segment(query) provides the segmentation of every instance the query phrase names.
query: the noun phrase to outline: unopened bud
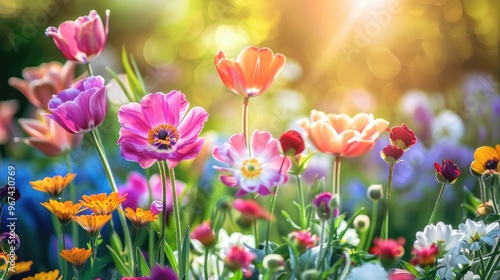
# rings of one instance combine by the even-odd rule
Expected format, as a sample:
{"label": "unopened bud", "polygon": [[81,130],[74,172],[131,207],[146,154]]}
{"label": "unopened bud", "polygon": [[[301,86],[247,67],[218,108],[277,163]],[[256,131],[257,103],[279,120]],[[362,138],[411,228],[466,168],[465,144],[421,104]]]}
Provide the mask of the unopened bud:
{"label": "unopened bud", "polygon": [[310,269],[302,272],[302,276],[301,274],[303,280],[315,280],[319,279],[320,275],[320,272],[314,269]]}
{"label": "unopened bud", "polygon": [[492,188],[498,188],[500,185],[500,174],[494,170],[487,170],[481,175],[481,179],[484,184],[485,187]]}
{"label": "unopened bud", "polygon": [[491,214],[494,213],[494,210],[492,201],[490,199],[490,201],[483,203],[478,206],[476,210],[476,213],[478,216]]}
{"label": "unopened bud", "polygon": [[357,216],[356,217],[353,222],[353,224],[354,228],[361,232],[367,231],[370,225],[370,219],[367,215],[361,214]]}
{"label": "unopened bud", "polygon": [[383,198],[383,186],[380,184],[373,184],[368,187],[368,189],[367,194],[369,199],[373,200],[377,200],[377,201]]}
{"label": "unopened bud", "polygon": [[280,270],[284,269],[284,259],[281,255],[277,254],[268,254],[270,255],[266,255],[263,259],[263,265],[265,269],[276,270]]}

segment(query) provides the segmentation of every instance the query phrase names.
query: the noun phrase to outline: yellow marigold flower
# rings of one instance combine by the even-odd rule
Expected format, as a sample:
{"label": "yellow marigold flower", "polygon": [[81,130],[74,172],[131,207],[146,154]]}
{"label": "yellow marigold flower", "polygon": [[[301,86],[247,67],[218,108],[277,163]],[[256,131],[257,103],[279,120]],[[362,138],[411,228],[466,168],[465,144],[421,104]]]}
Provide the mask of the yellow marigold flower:
{"label": "yellow marigold flower", "polygon": [[153,215],[150,210],[143,210],[142,208],[138,208],[134,211],[132,208],[128,207],[124,210],[118,209],[123,212],[124,212],[125,216],[131,221],[133,225],[136,229],[142,226],[145,226],[148,222],[152,222],[156,220],[157,219],[157,215]]}
{"label": "yellow marigold flower", "polygon": [[76,176],[76,174],[69,173],[63,177],[59,175],[52,177],[46,177],[42,180],[35,181],[31,181],[30,183],[33,189],[40,191],[49,193],[53,198],[58,198],[62,192],[66,187]]}
{"label": "yellow marigold flower", "polygon": [[77,214],[85,210],[80,203],[75,204],[71,201],[60,202],[52,199],[48,201],[50,202],[46,202],[40,203],[57,217],[62,226],[66,226],[70,222],[72,217]]}
{"label": "yellow marigold flower", "polygon": [[11,271],[10,269],[8,275],[14,275],[26,272],[31,270],[31,265],[32,267],[33,263],[32,261],[24,261],[20,262],[16,262],[15,269],[15,271]]}
{"label": "yellow marigold flower", "polygon": [[112,215],[81,215],[79,216],[73,216],[72,219],[78,223],[91,237],[96,237],[107,222],[111,219]]}
{"label": "yellow marigold flower", "polygon": [[42,272],[38,273],[33,276],[23,278],[22,280],[61,280],[62,278],[62,276],[57,276],[59,275],[59,271],[60,270],[56,269],[55,270],[47,272]]}
{"label": "yellow marigold flower", "polygon": [[79,271],[81,271],[82,268],[85,263],[91,255],[92,254],[92,250],[91,249],[87,249],[74,247],[70,250],[61,250],[60,255],[62,257],[67,261],[72,264],[75,269]]}
{"label": "yellow marigold flower", "polygon": [[106,215],[110,214],[119,207],[120,203],[126,199],[127,193],[120,197],[118,192],[112,192],[109,196],[104,193],[96,194],[88,196],[89,195],[83,195],[80,201],[81,204],[89,208],[94,214],[99,215]]}
{"label": "yellow marigold flower", "polygon": [[500,167],[499,163],[500,159],[500,144],[497,144],[495,148],[488,146],[483,146],[476,149],[474,153],[474,160],[471,164],[471,169],[479,175],[481,175],[487,170],[493,170],[500,173]]}

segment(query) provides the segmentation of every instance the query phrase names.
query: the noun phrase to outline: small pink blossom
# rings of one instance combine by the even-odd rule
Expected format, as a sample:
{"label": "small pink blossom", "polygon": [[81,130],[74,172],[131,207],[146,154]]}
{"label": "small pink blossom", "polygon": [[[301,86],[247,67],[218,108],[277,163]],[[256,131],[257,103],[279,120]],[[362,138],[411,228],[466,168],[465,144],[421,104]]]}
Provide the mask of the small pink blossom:
{"label": "small pink blossom", "polygon": [[250,267],[253,260],[257,257],[253,253],[249,252],[245,247],[237,245],[233,245],[235,246],[230,247],[227,253],[224,261],[226,268],[232,271],[237,271],[242,269],[246,277],[250,277],[253,273]]}
{"label": "small pink blossom", "polygon": [[300,252],[304,252],[309,249],[315,247],[318,241],[319,241],[319,237],[315,235],[312,235],[310,231],[304,230],[298,230],[291,232],[288,236],[288,238],[292,240],[297,247],[299,251]]}

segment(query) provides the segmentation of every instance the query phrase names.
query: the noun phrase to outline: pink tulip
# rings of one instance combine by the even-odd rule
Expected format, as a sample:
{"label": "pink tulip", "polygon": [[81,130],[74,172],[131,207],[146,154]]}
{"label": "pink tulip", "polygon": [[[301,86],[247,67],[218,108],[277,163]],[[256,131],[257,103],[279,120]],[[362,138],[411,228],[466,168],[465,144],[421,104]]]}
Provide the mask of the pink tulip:
{"label": "pink tulip", "polygon": [[66,21],[60,24],[58,28],[51,26],[46,29],[46,36],[52,36],[56,45],[65,57],[69,60],[76,61],[82,63],[89,63],[90,61],[101,53],[105,46],[108,33],[109,10],[106,10],[106,24],[104,25],[96,10],[91,10],[88,16],[83,16],[79,17],[74,21]]}

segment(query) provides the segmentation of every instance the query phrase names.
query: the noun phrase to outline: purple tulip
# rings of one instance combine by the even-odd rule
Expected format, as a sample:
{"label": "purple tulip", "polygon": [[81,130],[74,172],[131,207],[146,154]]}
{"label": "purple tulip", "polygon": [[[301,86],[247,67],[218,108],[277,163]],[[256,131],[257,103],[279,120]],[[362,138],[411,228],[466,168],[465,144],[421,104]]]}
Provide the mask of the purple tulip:
{"label": "purple tulip", "polygon": [[97,128],[103,121],[107,111],[107,105],[106,90],[109,85],[104,85],[104,78],[100,76],[92,76],[79,81],[66,90],[61,91],[58,95],[53,97],[49,102],[49,109],[52,114],[45,114],[55,121],[68,132],[75,134],[83,134]]}

